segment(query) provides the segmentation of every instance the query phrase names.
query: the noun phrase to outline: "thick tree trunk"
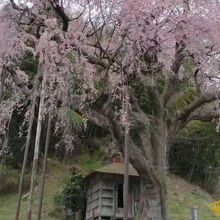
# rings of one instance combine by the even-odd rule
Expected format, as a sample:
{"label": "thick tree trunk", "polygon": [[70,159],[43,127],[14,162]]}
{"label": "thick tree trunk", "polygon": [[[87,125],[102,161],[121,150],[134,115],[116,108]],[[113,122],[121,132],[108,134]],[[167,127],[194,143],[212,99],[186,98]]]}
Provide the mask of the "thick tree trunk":
{"label": "thick tree trunk", "polygon": [[131,162],[136,169],[140,175],[141,182],[140,187],[140,202],[138,214],[137,218],[140,220],[168,220],[167,197],[167,186],[166,182],[167,170],[167,129],[166,124],[162,121],[159,120],[152,124],[153,128],[152,129],[153,132],[147,134],[147,130],[140,130],[140,140],[139,145],[134,144],[132,140],[130,146],[132,151],[130,154],[131,158]]}
{"label": "thick tree trunk", "polygon": [[[139,157],[132,152],[130,157],[133,157],[131,161],[133,165],[140,174],[140,199],[139,208],[137,216],[137,220],[168,220],[167,194],[166,173],[166,167],[152,166],[144,155],[140,155]],[[133,158],[139,158],[134,161]]]}
{"label": "thick tree trunk", "polygon": [[166,186],[164,183],[152,184],[145,178],[141,178],[141,185],[140,202],[138,215],[138,219],[141,220],[168,220],[167,211],[167,201]]}

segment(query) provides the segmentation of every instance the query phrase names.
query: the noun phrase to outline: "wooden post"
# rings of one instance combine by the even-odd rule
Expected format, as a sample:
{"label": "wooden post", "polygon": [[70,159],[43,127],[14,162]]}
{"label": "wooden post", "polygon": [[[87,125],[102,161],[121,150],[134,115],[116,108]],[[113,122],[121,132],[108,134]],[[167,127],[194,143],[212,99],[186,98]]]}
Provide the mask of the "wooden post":
{"label": "wooden post", "polygon": [[51,131],[51,122],[52,118],[51,113],[50,111],[49,116],[47,129],[46,140],[44,156],[43,166],[42,177],[41,185],[40,190],[40,198],[38,210],[38,218],[36,219],[40,220],[41,218],[42,207],[43,203],[44,191],[45,179],[47,164],[47,158],[50,141]]}
{"label": "wooden post", "polygon": [[124,156],[124,186],[123,190],[124,204],[124,210],[123,208],[124,213],[122,214],[124,214],[123,218],[124,220],[128,220],[128,204],[129,186],[129,123],[128,125],[129,117],[129,103],[128,92],[128,88],[126,85],[125,92],[125,99],[126,103],[125,104],[125,115],[126,113],[125,119],[126,117],[125,126],[125,139]]}
{"label": "wooden post", "polygon": [[27,162],[30,147],[30,143],[31,137],[32,129],[34,118],[35,109],[37,93],[38,83],[38,78],[34,85],[34,91],[32,103],[30,116],[29,120],[28,131],[26,140],[26,144],[25,149],[23,161],[21,174],[20,179],[19,187],[18,192],[18,198],[17,205],[16,209],[15,220],[19,220],[20,208],[21,204],[22,192],[24,180],[24,178]]}
{"label": "wooden post", "polygon": [[81,218],[81,212],[79,211],[75,213],[75,220],[80,220]]}
{"label": "wooden post", "polygon": [[[26,213],[26,220],[31,220],[32,218],[32,211],[34,192],[34,188],[35,184],[36,176],[37,171],[39,154],[40,146],[40,142],[42,126],[43,116],[43,112],[45,95],[45,91],[47,79],[47,69],[46,71],[42,71],[43,78],[42,83],[41,93],[38,114],[37,128],[35,140],[35,145],[33,162],[32,169],[31,181],[30,186],[30,190],[28,207]],[[40,68],[39,66],[38,68]]]}
{"label": "wooden post", "polygon": [[4,67],[3,67],[2,71],[0,75],[1,76],[0,83],[0,103],[2,100],[2,94],[4,90],[5,81],[6,75],[6,71]]}
{"label": "wooden post", "polygon": [[102,183],[100,184],[100,188],[99,201],[99,219],[101,219],[102,211]]}
{"label": "wooden post", "polygon": [[115,179],[115,174],[113,174],[114,178],[112,179],[114,180],[113,187],[113,213],[112,220],[116,220],[116,185],[115,181],[116,177]]}
{"label": "wooden post", "polygon": [[198,220],[198,209],[195,207],[194,206],[191,210],[192,220]]}

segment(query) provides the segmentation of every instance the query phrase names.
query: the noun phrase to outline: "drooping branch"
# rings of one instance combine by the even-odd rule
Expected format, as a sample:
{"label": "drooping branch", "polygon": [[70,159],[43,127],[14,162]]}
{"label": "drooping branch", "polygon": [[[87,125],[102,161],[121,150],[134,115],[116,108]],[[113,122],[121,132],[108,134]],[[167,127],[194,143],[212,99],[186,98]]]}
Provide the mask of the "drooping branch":
{"label": "drooping branch", "polygon": [[114,113],[112,105],[112,103],[109,99],[103,106],[103,109],[99,112],[91,107],[88,103],[83,103],[83,99],[80,95],[75,95],[71,97],[71,99],[70,108],[78,112],[82,115],[84,116],[91,122],[111,133],[113,139],[122,147],[123,139],[122,131],[122,127],[119,121],[114,118]]}
{"label": "drooping branch", "polygon": [[22,92],[26,95],[29,95],[31,92],[31,90],[29,89],[24,81],[22,81],[21,76],[20,78],[18,72],[11,67],[7,66],[6,68],[5,66],[5,70],[10,73],[12,77],[14,82],[18,88],[20,88]]}
{"label": "drooping branch", "polygon": [[50,2],[53,7],[55,11],[62,20],[63,22],[63,31],[67,32],[68,30],[69,23],[70,19],[67,14],[66,14],[64,9],[62,5],[60,5],[58,0],[50,0]]}
{"label": "drooping branch", "polygon": [[193,102],[184,108],[181,112],[182,113],[177,114],[176,119],[177,120],[187,121],[187,119],[190,115],[191,113],[205,104],[210,103],[216,100],[220,97],[220,91],[217,93],[209,93],[203,94],[199,97]]}
{"label": "drooping branch", "polygon": [[14,97],[12,97],[6,100],[1,102],[0,107],[0,143],[0,158],[3,156],[6,145],[8,138],[10,122],[12,118],[12,115],[16,107],[17,102],[14,102]]}

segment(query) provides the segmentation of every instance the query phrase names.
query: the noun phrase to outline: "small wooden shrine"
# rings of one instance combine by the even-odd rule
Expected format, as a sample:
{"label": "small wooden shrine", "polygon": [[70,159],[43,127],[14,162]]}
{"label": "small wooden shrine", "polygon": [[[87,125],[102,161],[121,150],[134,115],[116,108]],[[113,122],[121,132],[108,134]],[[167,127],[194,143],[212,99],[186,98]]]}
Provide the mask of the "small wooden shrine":
{"label": "small wooden shrine", "polygon": [[[96,170],[88,176],[88,182],[87,201],[86,216],[86,220],[123,220],[123,207],[124,203],[123,198],[123,183],[124,167],[123,163],[120,159],[116,158],[113,163]],[[136,170],[129,164],[129,202],[128,200],[129,208],[129,219],[133,219],[137,211],[138,206],[139,202],[140,190],[140,181],[139,176]]]}

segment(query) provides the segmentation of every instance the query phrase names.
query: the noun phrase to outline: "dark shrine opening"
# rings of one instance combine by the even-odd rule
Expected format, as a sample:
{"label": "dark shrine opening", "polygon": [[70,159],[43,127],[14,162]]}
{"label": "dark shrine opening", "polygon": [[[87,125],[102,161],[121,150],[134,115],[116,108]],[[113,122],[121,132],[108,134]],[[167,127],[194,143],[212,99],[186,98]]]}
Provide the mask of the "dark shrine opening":
{"label": "dark shrine opening", "polygon": [[117,185],[117,207],[119,208],[123,208],[124,207],[123,194],[123,185],[124,184],[120,183],[118,184]]}

